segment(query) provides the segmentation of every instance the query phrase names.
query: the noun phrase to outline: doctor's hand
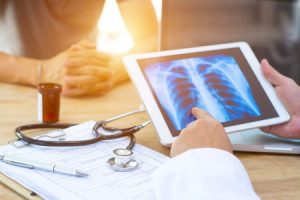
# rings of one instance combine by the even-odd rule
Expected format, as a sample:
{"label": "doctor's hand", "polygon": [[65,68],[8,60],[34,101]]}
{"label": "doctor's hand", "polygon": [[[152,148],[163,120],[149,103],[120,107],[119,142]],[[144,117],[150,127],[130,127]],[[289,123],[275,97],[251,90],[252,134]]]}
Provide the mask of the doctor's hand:
{"label": "doctor's hand", "polygon": [[281,74],[277,71],[270,65],[265,58],[261,63],[262,71],[266,79],[271,82],[271,83],[275,88],[277,95],[285,106],[291,116],[291,120],[286,123],[275,125],[262,128],[263,132],[271,133],[278,136],[288,138],[300,138],[300,88],[295,81]]}
{"label": "doctor's hand", "polygon": [[232,153],[232,146],[226,133],[223,126],[206,112],[198,108],[193,108],[192,111],[193,115],[196,117],[196,121],[192,122],[185,128],[181,132],[177,139],[173,143],[171,147],[171,153],[170,151],[171,157],[176,156],[190,149],[201,148],[216,148],[224,150]]}
{"label": "doctor's hand", "polygon": [[94,44],[88,41],[82,41],[78,43],[73,45],[67,50],[61,53],[54,57],[43,62],[42,73],[42,81],[47,82],[53,82],[62,84],[63,88],[62,94],[66,96],[75,96],[94,95],[98,95],[103,93],[112,88],[113,82],[111,79],[114,72],[113,68],[109,67],[109,63],[111,62],[111,57],[104,53],[97,52]]}

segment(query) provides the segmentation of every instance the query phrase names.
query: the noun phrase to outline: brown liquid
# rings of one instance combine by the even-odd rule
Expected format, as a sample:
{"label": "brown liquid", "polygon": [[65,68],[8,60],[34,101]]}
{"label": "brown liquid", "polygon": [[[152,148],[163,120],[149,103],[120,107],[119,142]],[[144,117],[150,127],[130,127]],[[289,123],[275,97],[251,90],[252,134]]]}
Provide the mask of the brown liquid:
{"label": "brown liquid", "polygon": [[57,122],[59,121],[60,103],[60,95],[62,90],[62,86],[58,84],[52,83],[42,83],[38,85],[38,91],[41,95],[42,103],[42,121],[48,123],[52,123]]}

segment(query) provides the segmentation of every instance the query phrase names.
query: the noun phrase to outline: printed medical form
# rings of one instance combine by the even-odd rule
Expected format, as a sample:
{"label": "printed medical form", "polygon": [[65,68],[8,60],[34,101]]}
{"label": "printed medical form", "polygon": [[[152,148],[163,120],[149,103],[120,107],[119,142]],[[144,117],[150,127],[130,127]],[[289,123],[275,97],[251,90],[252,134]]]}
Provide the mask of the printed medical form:
{"label": "printed medical form", "polygon": [[[28,159],[35,159],[43,162],[52,163],[70,166],[86,172],[90,175],[86,177],[74,177],[37,170],[28,169],[6,164],[0,161],[0,171],[6,175],[20,183],[27,188],[35,192],[44,199],[75,199],[73,200],[87,199],[91,200],[96,199],[118,199],[122,196],[122,199],[154,199],[154,195],[152,189],[150,175],[152,171],[168,159],[168,157],[140,145],[134,146],[134,157],[139,163],[138,169],[130,172],[115,172],[106,166],[106,160],[111,157],[113,149],[127,146],[128,140],[127,138],[101,142],[91,145],[79,147],[45,147],[30,145],[21,148],[17,148],[12,145],[1,146],[0,151],[15,155],[19,155]],[[95,122],[91,121],[64,130],[67,139],[72,139],[90,137],[91,130]]]}

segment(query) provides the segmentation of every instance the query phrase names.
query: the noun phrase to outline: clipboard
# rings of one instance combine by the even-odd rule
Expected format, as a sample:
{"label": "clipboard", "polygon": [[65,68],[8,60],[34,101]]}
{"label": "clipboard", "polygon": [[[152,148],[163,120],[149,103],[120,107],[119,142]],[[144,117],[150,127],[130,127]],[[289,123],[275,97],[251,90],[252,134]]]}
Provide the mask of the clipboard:
{"label": "clipboard", "polygon": [[[158,167],[170,158],[164,155],[138,144],[135,145],[134,152],[137,159],[140,160],[140,167],[135,173],[139,177],[136,179],[131,179],[132,173],[118,174],[106,166],[107,159],[111,157],[111,152],[117,147],[122,147],[128,144],[128,138],[121,138],[113,140],[108,140],[104,142],[91,145],[82,146],[79,150],[73,147],[65,149],[58,148],[37,147],[33,148],[29,146],[19,149],[12,145],[7,145],[1,146],[1,151],[24,156],[24,158],[32,159],[32,156],[42,162],[57,163],[63,163],[70,166],[79,167],[84,171],[89,172],[93,171],[92,175],[81,179],[69,176],[65,176],[40,170],[32,170],[20,167],[15,167],[4,163],[0,163],[1,167],[0,180],[6,186],[14,191],[21,196],[27,199],[34,200],[43,198],[48,199],[96,199],[103,194],[106,199],[115,199],[121,195],[129,199],[147,196],[151,200],[154,195],[151,186],[151,173]],[[91,131],[95,123],[94,121],[90,121],[64,129],[66,140],[71,140],[75,138],[87,139],[92,137]],[[115,176],[118,176],[118,183],[119,187],[115,188],[111,187],[111,184],[115,183]],[[40,196],[32,196],[31,191],[35,191]],[[137,184],[139,189],[136,191]],[[48,148],[46,153],[45,148]],[[111,176],[112,172],[114,176]]]}
{"label": "clipboard", "polygon": [[24,187],[15,181],[5,175],[1,173],[0,174],[0,182],[5,186],[14,192],[23,197],[26,199],[31,200],[43,200],[33,192]]}

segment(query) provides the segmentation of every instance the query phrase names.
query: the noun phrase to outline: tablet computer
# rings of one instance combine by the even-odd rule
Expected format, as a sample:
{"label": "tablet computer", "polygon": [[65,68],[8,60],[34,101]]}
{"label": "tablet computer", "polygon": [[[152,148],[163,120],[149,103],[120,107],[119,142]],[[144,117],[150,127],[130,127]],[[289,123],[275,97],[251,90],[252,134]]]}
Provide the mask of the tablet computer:
{"label": "tablet computer", "polygon": [[124,57],[124,63],[129,74],[143,102],[157,132],[161,143],[165,145],[170,145],[179,134],[182,129],[195,119],[191,112],[192,107],[198,107],[206,111],[223,124],[227,133],[281,123],[289,120],[290,116],[276,95],[272,85],[264,78],[260,68],[260,64],[248,44],[244,42],[231,43],[174,50],[133,55]]}

